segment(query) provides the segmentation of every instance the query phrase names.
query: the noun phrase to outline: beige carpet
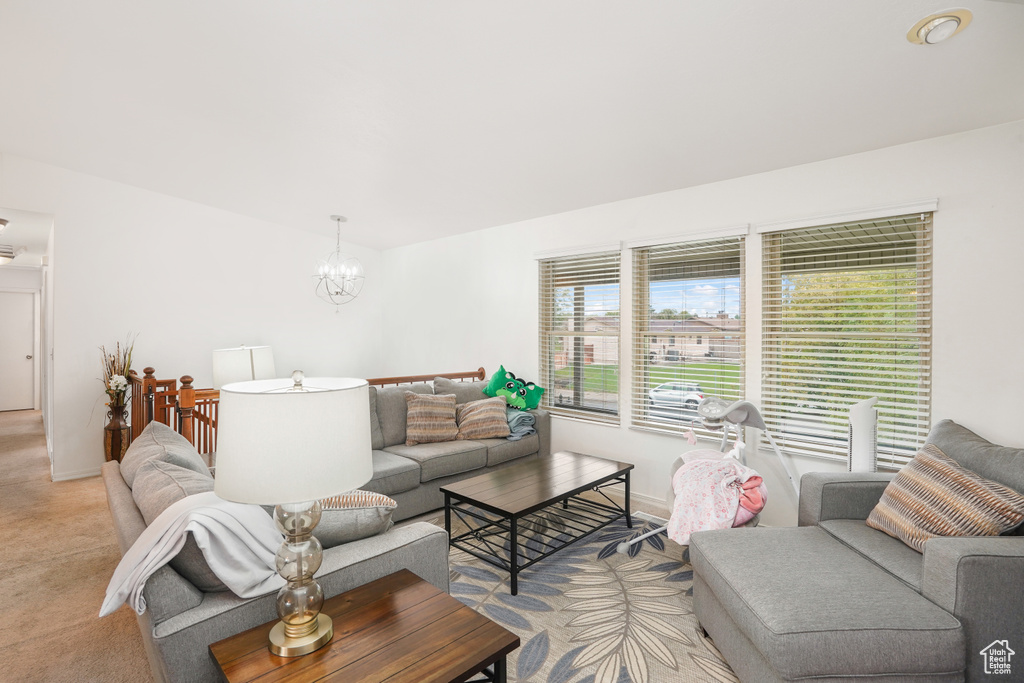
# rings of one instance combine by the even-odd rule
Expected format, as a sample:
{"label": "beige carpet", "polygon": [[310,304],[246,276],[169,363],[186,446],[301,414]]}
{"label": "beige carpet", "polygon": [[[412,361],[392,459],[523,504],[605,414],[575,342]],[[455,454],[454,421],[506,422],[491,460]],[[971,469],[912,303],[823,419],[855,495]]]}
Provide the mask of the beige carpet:
{"label": "beige carpet", "polygon": [[0,681],[61,683],[108,682],[146,683],[152,680],[135,616],[127,607],[104,619],[97,618],[108,580],[120,557],[100,477],[64,482],[51,482],[40,413],[36,411],[0,412],[0,517],[6,525],[0,571]]}

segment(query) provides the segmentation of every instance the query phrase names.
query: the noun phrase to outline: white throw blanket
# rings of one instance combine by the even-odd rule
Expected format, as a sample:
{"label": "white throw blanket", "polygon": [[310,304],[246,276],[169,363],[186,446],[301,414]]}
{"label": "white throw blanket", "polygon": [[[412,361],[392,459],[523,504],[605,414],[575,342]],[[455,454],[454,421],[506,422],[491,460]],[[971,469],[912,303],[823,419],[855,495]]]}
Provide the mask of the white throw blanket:
{"label": "white throw blanket", "polygon": [[205,492],[186,497],[167,508],[143,532],[121,560],[110,581],[100,613],[101,617],[111,614],[126,601],[140,615],[147,609],[142,593],[145,583],[152,574],[176,556],[187,540],[186,532],[191,531],[210,568],[234,593],[243,598],[255,597],[279,589],[286,582],[276,573],[275,555],[283,540],[271,517],[259,506],[224,501],[213,492]]}
{"label": "white throw blanket", "polygon": [[692,532],[715,529],[726,529],[732,527],[737,514],[741,493],[741,485],[752,477],[760,477],[755,471],[746,467],[732,457],[725,457],[720,459],[694,459],[679,468],[673,478],[673,490],[675,494],[673,510],[667,529],[668,537],[681,545],[688,545]]}

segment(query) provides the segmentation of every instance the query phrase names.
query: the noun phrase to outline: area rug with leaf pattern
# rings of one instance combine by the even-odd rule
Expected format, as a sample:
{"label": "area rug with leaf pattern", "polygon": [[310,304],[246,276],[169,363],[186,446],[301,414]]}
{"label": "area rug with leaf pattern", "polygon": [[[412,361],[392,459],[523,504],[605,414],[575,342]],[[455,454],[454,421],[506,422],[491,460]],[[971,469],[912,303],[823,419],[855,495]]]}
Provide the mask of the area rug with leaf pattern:
{"label": "area rug with leaf pattern", "polygon": [[[710,641],[702,637],[692,609],[692,575],[687,550],[658,533],[631,547],[628,555],[615,552],[620,543],[655,529],[655,525],[636,518],[631,530],[622,519],[541,561],[519,574],[518,596],[509,595],[509,574],[458,549],[450,550],[450,594],[518,635],[522,646],[508,657],[509,680],[521,683],[595,683],[730,682],[738,680]],[[428,515],[419,519],[444,527],[443,515]],[[529,540],[529,529],[522,531]]]}

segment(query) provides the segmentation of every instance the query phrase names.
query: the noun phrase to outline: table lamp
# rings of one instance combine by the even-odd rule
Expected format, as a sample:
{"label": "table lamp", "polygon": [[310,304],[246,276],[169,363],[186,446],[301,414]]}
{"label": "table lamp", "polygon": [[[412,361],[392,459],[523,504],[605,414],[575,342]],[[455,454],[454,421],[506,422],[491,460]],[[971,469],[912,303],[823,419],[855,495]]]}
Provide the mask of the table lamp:
{"label": "table lamp", "polygon": [[216,350],[212,351],[212,364],[213,388],[219,389],[226,384],[251,380],[270,379],[276,377],[273,354],[270,346],[243,346]]}
{"label": "table lamp", "polygon": [[313,576],[322,563],[322,545],[312,534],[322,514],[319,500],[356,489],[373,478],[368,386],[366,380],[345,378],[304,378],[301,372],[294,372],[291,380],[273,379],[226,384],[220,388],[217,465],[214,493],[224,499],[236,502],[276,506],[274,519],[285,538],[276,556],[277,571],[288,583],[278,592],[277,605],[280,621],[271,629],[268,647],[273,654],[288,657],[303,655],[326,645],[333,636],[332,618],[322,614],[323,592]]}

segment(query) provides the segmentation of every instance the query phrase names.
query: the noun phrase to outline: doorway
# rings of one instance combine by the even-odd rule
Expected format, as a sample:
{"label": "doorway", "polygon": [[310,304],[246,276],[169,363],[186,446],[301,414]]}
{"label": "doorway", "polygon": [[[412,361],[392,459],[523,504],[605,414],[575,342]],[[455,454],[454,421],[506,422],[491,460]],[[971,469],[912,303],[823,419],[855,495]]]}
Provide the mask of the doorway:
{"label": "doorway", "polygon": [[0,411],[34,409],[36,403],[35,398],[37,370],[36,353],[36,332],[37,328],[35,295],[31,292],[18,292],[0,291],[0,319],[3,323],[0,327]]}

